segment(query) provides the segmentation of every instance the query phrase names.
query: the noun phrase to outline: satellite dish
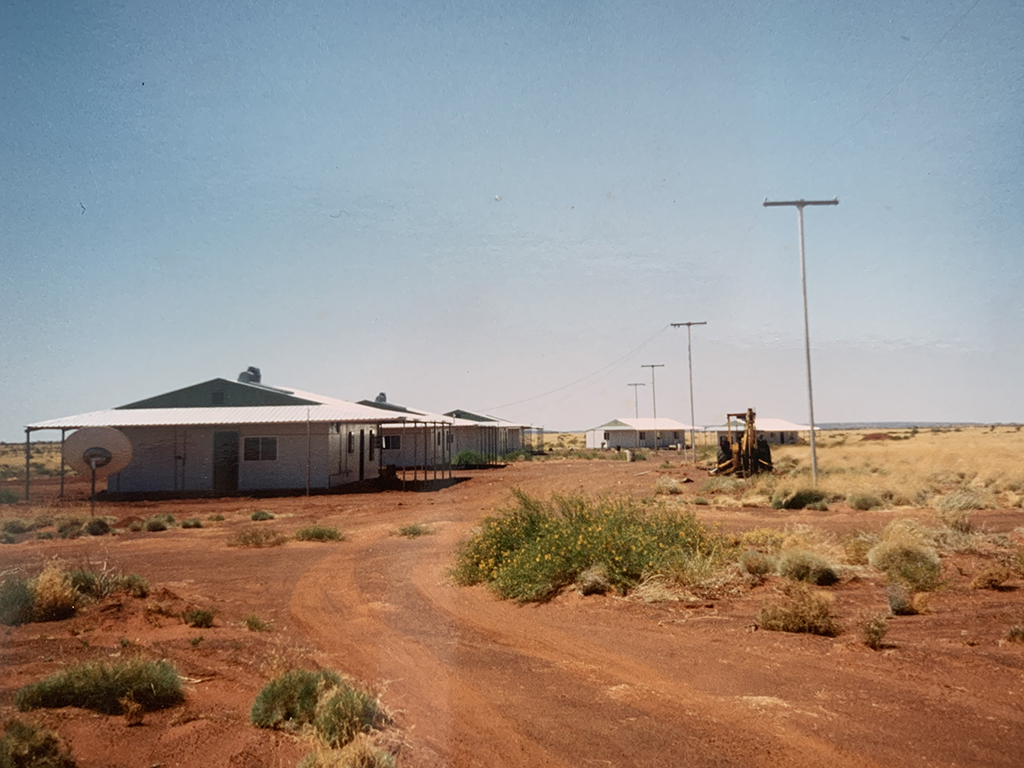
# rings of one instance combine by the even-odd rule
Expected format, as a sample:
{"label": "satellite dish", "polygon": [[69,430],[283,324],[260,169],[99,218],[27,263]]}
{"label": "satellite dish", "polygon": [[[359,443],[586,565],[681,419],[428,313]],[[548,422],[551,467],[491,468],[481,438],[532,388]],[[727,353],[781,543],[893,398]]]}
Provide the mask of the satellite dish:
{"label": "satellite dish", "polygon": [[132,458],[132,446],[128,438],[119,430],[109,427],[88,427],[79,429],[66,438],[63,448],[63,461],[77,472],[87,476],[92,474],[94,468],[97,477],[105,477],[120,471],[128,465]]}

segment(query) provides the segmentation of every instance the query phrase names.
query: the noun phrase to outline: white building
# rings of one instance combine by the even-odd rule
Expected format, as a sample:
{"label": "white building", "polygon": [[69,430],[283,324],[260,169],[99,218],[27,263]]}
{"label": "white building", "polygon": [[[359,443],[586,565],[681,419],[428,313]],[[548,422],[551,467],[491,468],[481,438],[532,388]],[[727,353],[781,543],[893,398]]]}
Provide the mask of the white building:
{"label": "white building", "polygon": [[692,429],[690,425],[667,418],[619,418],[587,431],[586,436],[586,448],[615,450],[644,448],[653,449],[683,448],[687,446],[687,433]]}
{"label": "white building", "polygon": [[[799,433],[804,432],[809,433],[810,429],[809,425],[801,425],[782,419],[756,417],[755,426],[758,437],[763,437],[769,444],[797,444],[799,440]],[[729,434],[725,425],[706,428],[710,431],[716,431],[718,441]],[[734,437],[737,429],[741,434],[744,430],[744,423],[734,421],[732,426]]]}
{"label": "white building", "polygon": [[[173,493],[226,494],[245,491],[325,490],[349,483],[377,478],[383,464],[379,438],[385,425],[422,425],[419,415],[396,413],[289,388],[270,387],[260,383],[258,372],[241,375],[239,382],[218,378],[116,408],[27,425],[25,449],[29,450],[32,431],[61,430],[62,445],[66,434],[80,428],[101,426],[118,429],[131,441],[133,457],[127,467],[106,479],[109,493]],[[434,428],[448,430],[453,419],[439,416]],[[450,466],[449,454],[443,453],[441,466]]]}

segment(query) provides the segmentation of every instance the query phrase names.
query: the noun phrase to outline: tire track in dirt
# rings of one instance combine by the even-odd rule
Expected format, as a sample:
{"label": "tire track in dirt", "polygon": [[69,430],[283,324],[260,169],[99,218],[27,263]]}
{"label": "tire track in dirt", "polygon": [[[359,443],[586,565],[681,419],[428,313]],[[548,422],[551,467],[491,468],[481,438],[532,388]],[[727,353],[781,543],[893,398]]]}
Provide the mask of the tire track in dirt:
{"label": "tire track in dirt", "polygon": [[642,660],[646,649],[637,645],[612,654],[570,627],[556,629],[532,619],[531,613],[546,607],[519,607],[495,600],[482,590],[456,588],[446,583],[444,573],[463,525],[441,525],[438,535],[414,540],[372,535],[312,567],[298,583],[290,608],[307,633],[351,675],[388,681],[388,701],[400,710],[421,763],[460,766],[588,766],[791,766],[819,762],[840,766],[874,766],[865,756],[851,754],[773,717],[756,718],[750,703],[700,692],[685,683],[683,669],[672,675]]}

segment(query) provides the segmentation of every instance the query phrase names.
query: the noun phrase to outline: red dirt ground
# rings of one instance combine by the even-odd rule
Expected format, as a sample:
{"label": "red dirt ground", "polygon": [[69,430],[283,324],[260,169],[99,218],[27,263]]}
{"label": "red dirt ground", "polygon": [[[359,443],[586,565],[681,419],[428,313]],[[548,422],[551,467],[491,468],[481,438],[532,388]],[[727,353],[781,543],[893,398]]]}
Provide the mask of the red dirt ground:
{"label": "red dirt ground", "polygon": [[[685,493],[694,495],[704,472],[603,461],[545,461],[465,474],[470,479],[439,491],[376,493],[305,498],[199,500],[102,504],[96,513],[123,519],[170,511],[178,520],[200,517],[206,528],[69,540],[27,541],[0,548],[0,567],[36,571],[48,557],[108,564],[147,577],[155,591],[146,599],[117,597],[85,608],[73,620],[0,629],[0,718],[19,717],[57,729],[84,768],[138,768],[142,766],[294,766],[310,746],[302,737],[250,727],[248,709],[263,682],[294,664],[334,668],[378,689],[398,724],[382,738],[402,766],[1019,766],[1024,764],[1024,646],[1002,639],[1023,612],[1019,579],[1000,591],[969,589],[970,578],[994,562],[984,555],[959,555],[945,559],[946,588],[932,595],[927,614],[893,618],[883,651],[867,649],[858,627],[887,607],[880,578],[866,570],[829,590],[846,631],[836,639],[756,630],[756,609],[779,588],[779,579],[721,600],[648,604],[617,597],[563,595],[547,604],[522,606],[498,600],[485,588],[458,588],[447,577],[455,549],[482,516],[506,501],[513,483],[533,494],[574,491],[650,494],[659,475],[694,476]],[[188,681],[186,705],[146,716],[142,727],[75,708],[18,714],[12,704],[17,688],[54,671],[68,661],[133,653],[171,659]],[[834,533],[880,529],[895,513],[836,510],[813,512],[707,506],[698,515],[730,530],[809,523]],[[291,543],[268,549],[229,548],[226,543],[257,508],[271,510],[278,519],[260,524],[288,533],[314,521],[343,528],[349,540],[339,543]],[[990,532],[1012,533],[1024,523],[1022,510],[995,510],[974,517]],[[176,616],[189,605],[216,610],[212,629],[189,629]],[[412,539],[394,535],[399,525],[425,523],[434,533]],[[243,621],[252,613],[273,622],[272,632],[248,632]],[[71,502],[49,508],[54,514],[88,514],[87,504]],[[934,513],[922,509],[916,516],[934,524]],[[15,505],[4,516],[29,515]]]}

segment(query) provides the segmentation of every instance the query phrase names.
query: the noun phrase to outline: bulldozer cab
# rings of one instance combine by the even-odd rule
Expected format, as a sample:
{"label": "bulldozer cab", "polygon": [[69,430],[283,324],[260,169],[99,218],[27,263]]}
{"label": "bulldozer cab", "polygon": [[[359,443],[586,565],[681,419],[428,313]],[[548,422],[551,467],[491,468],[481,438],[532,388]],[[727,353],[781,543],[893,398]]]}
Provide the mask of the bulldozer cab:
{"label": "bulldozer cab", "polygon": [[[772,472],[772,462],[769,444],[764,438],[758,438],[755,426],[755,411],[748,408],[745,413],[727,413],[727,435],[720,437],[716,465],[710,474],[721,475],[734,475],[740,477],[747,477],[764,472]],[[743,429],[733,429],[734,419],[743,421]]]}

